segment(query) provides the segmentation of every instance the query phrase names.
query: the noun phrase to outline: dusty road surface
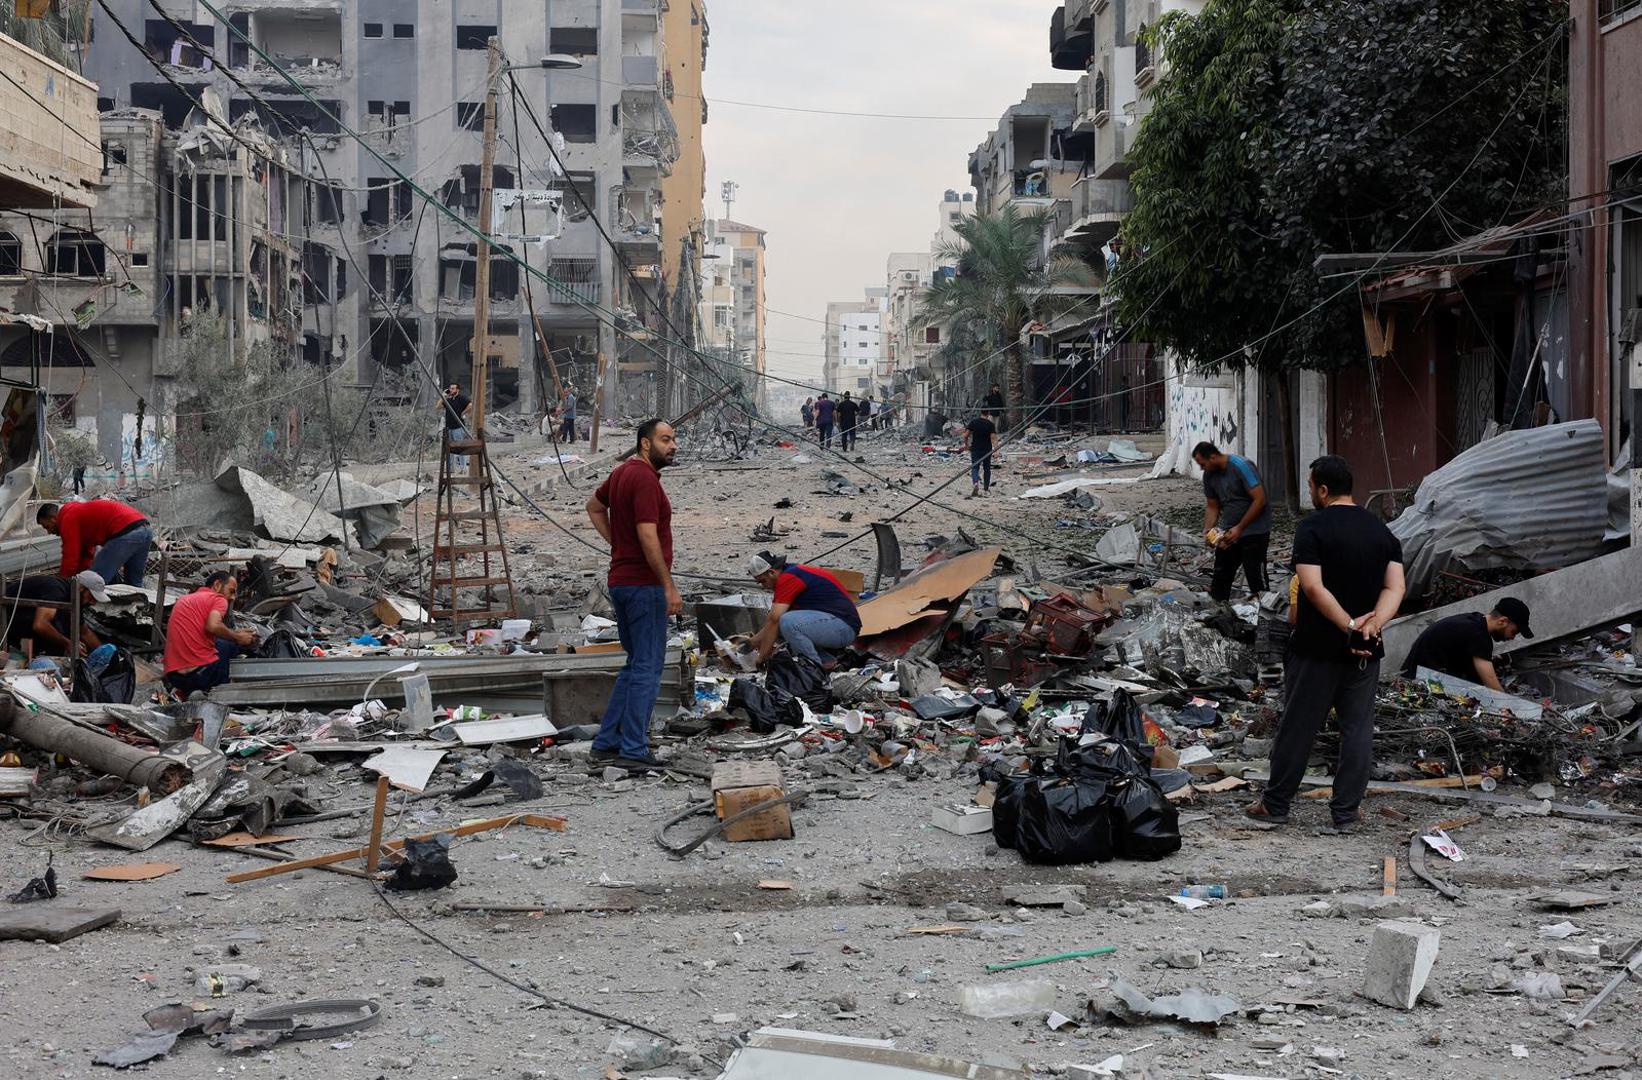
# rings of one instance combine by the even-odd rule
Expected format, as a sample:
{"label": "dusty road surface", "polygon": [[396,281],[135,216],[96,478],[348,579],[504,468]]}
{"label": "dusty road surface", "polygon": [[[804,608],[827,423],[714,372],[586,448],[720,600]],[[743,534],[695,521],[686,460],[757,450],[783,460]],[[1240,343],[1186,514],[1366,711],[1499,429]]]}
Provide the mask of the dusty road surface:
{"label": "dusty road surface", "polygon": [[[929,825],[931,808],[972,798],[976,767],[937,754],[919,776],[831,769],[823,754],[786,762],[785,785],[813,793],[794,813],[793,840],[735,844],[712,840],[682,860],[663,853],[651,834],[707,791],[704,781],[680,774],[608,780],[568,747],[529,758],[546,791],[530,803],[392,796],[387,835],[413,835],[525,809],[568,818],[564,833],[517,828],[456,840],[457,882],[442,891],[379,895],[372,883],[315,869],[231,886],[225,876],[267,863],[172,839],[139,856],[73,838],[60,822],[0,821],[8,894],[54,859],[64,904],[118,905],[121,921],[61,945],[0,941],[0,1074],[23,1078],[110,1075],[91,1060],[142,1029],[145,1010],[202,999],[195,980],[222,963],[254,965],[260,978],[211,1004],[245,1010],[308,1000],[370,998],[382,1003],[380,1022],[356,1032],[231,1056],[193,1036],[141,1070],[164,1077],[502,1078],[713,1077],[743,1034],[769,1025],[875,1038],[1042,1075],[1072,1075],[1121,1053],[1125,1077],[1627,1077],[1639,1070],[1642,985],[1625,986],[1580,1030],[1565,1021],[1617,971],[1616,956],[1642,935],[1642,828],[1490,811],[1454,831],[1465,861],[1429,860],[1461,897],[1445,900],[1407,871],[1409,833],[1474,809],[1400,794],[1371,796],[1359,835],[1319,836],[1326,807],[1303,799],[1289,829],[1259,831],[1239,814],[1248,792],[1201,796],[1181,805],[1184,849],[1161,862],[1032,867],[985,835],[954,836]],[[845,469],[860,494],[832,496],[820,462],[765,448],[754,461],[717,459],[690,446],[669,474],[680,570],[736,578],[744,555],[767,546],[806,559],[932,490],[960,467],[898,440],[866,438],[859,454],[882,481]],[[1020,571],[1053,579],[1100,535],[1089,525],[1118,510],[1192,517],[1198,486],[1182,479],[1099,487],[1100,513],[1013,496],[1059,471],[1024,459],[1059,457],[1059,445],[1010,454],[991,496],[970,500],[964,479],[898,523],[908,563],[922,557],[921,539],[963,529],[979,543],[1003,543]],[[1360,997],[1372,930],[1390,914],[1438,927],[1442,948],[1424,1001],[1405,1012]],[[508,521],[516,576],[545,608],[580,605],[603,559],[520,508]],[[1235,999],[1238,1009],[1211,1030],[1162,1021],[1120,1025],[1102,1018],[1118,978],[1153,996],[1198,988]],[[313,779],[327,809],[360,808],[356,816],[287,829],[296,856],[364,843],[370,792],[357,765],[335,765]],[[965,986],[1051,980],[1058,1029],[1043,1006],[1015,1019],[975,1019],[958,1008]],[[650,1027],[670,1040],[647,1061],[610,1053],[618,1023],[543,1001],[507,981],[592,1012]],[[537,494],[539,503],[579,536],[593,536],[579,510],[595,476]],[[82,880],[90,868],[130,862],[180,863],[179,872],[134,884]],[[1613,902],[1572,912],[1542,911],[1529,898],[1558,886],[1583,890]],[[989,975],[985,965],[1104,946],[1116,953]],[[1232,898],[1190,911],[1168,899],[1189,884],[1225,884]],[[503,468],[529,491],[557,467],[530,464],[538,451],[502,458]],[[1391,908],[1339,898],[1382,893],[1385,857],[1403,860]],[[871,573],[871,542],[857,542],[826,561]],[[1535,1000],[1512,986],[1554,973],[1557,999]],[[1136,477],[1144,468],[1101,468],[1088,475]],[[751,539],[769,518],[785,538]],[[706,821],[697,816],[670,834],[685,839]]]}

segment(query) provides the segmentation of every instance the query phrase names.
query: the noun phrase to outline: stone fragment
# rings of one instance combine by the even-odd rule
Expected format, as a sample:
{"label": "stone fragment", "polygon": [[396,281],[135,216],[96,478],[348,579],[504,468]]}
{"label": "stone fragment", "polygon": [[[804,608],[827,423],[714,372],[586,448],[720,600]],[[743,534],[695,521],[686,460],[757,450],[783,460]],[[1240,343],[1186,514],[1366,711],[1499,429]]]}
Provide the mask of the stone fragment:
{"label": "stone fragment", "polygon": [[1408,1010],[1414,1007],[1438,957],[1440,934],[1436,929],[1408,921],[1390,921],[1377,924],[1371,942],[1366,965],[1363,996],[1386,1006]]}

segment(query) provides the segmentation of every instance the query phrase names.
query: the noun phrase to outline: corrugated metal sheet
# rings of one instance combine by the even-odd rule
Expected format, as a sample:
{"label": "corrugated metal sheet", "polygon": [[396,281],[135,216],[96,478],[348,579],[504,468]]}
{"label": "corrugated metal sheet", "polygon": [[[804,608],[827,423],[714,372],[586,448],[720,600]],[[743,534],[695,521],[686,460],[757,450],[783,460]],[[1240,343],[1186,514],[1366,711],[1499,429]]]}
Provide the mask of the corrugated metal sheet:
{"label": "corrugated metal sheet", "polygon": [[1389,525],[1402,542],[1411,598],[1422,595],[1440,571],[1450,567],[1467,570],[1503,567],[1550,569],[1577,563],[1601,553],[1608,515],[1604,432],[1594,419],[1503,433],[1460,454],[1420,483],[1413,505]]}

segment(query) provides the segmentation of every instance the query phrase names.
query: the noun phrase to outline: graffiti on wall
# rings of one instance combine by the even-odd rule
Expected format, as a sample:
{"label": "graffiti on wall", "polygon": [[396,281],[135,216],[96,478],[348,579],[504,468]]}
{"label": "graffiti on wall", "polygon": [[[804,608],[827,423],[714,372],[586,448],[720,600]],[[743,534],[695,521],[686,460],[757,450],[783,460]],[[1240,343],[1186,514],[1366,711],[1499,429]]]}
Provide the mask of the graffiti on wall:
{"label": "graffiti on wall", "polygon": [[1192,447],[1202,441],[1211,441],[1224,450],[1241,452],[1241,403],[1237,380],[1232,378],[1201,379],[1185,376],[1178,358],[1171,354],[1168,365],[1170,374],[1166,404],[1167,444],[1152,475],[1182,474],[1190,476],[1194,468],[1190,456]]}

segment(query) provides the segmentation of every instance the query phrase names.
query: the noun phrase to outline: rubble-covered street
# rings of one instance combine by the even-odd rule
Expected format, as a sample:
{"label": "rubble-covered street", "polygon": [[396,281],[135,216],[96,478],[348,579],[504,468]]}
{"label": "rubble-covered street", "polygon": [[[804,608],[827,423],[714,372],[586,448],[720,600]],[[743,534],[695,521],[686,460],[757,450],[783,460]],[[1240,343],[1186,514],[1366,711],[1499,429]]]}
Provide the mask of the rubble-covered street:
{"label": "rubble-covered street", "polygon": [[[183,1035],[153,1067],[191,1076],[245,1070],[276,1076],[713,1076],[747,1033],[774,1027],[851,1036],[1037,1075],[1121,1075],[1552,1076],[1628,1070],[1637,1052],[1634,989],[1622,987],[1577,1027],[1567,1021],[1599,996],[1642,931],[1631,892],[1642,851],[1636,761],[1614,743],[1642,693],[1623,638],[1603,634],[1544,651],[1544,669],[1607,671],[1607,689],[1581,709],[1543,698],[1536,722],[1403,682],[1381,694],[1377,781],[1433,784],[1372,792],[1361,833],[1329,837],[1323,802],[1303,798],[1289,829],[1270,832],[1240,814],[1263,772],[1278,698],[1263,673],[1252,606],[1228,624],[1193,589],[1208,556],[1196,538],[1154,542],[1124,565],[1078,568],[1075,552],[1133,521],[1190,519],[1198,494],[1186,481],[1145,479],[1149,464],[1077,463],[1107,439],[1039,434],[1007,453],[989,497],[943,501],[996,527],[924,504],[896,523],[904,567],[975,564],[906,660],[875,660],[873,643],[828,678],[831,702],[763,715],[731,702],[735,665],[698,646],[704,625],[686,616],[674,637],[691,678],[664,683],[657,746],[669,767],[639,774],[589,764],[587,738],[603,704],[550,677],[544,718],[541,672],[601,655],[555,652],[598,638],[600,558],[522,508],[509,518],[518,574],[539,610],[523,643],[467,646],[405,620],[384,628],[365,601],[404,570],[402,554],[362,572],[343,553],[325,590],[304,570],[277,570],[269,622],[331,657],[238,662],[222,706],[171,706],[172,730],[217,742],[238,788],[194,760],[216,797],[169,838],[97,842],[143,801],[135,788],[18,746],[34,785],[4,802],[10,892],[51,866],[58,896],[9,907],[8,919],[118,909],[113,923],[55,945],[5,941],[6,1021],[17,1032],[43,1005],[54,1024],[8,1044],[12,1075],[79,1076],[145,1028],[144,1014],[172,1002],[237,1013],[312,1000],[368,999],[381,1008],[374,1023],[299,1042],[246,1030],[213,1039]],[[952,476],[951,441],[884,432],[862,440],[854,493],[838,494],[814,448],[764,445],[742,458],[686,447],[667,476],[683,574],[693,601],[757,593],[735,582],[738,552],[775,547],[799,559],[854,534],[842,516],[879,521]],[[1053,753],[1060,736],[1127,722],[1140,721],[1158,792],[1168,790],[1161,858],[1058,866],[1027,862],[985,827],[964,835],[932,823],[992,801],[999,771]],[[386,838],[448,833],[455,881],[430,891],[379,891],[356,859],[279,874],[279,863],[370,846],[376,754],[396,746],[432,759],[394,762],[381,825]],[[712,820],[708,779],[727,762],[762,763],[769,786],[792,796],[790,839],[691,844]],[[1440,934],[1440,957],[1408,1012],[1364,996],[1376,925],[1411,920]],[[28,713],[69,718],[149,749],[164,743],[154,710],[60,702],[37,683],[11,687]],[[1022,635],[1029,609],[1056,595],[1102,604],[1092,637],[1046,654]],[[497,462],[572,530],[583,491],[524,449]],[[443,692],[455,670],[428,666],[435,712],[413,718],[398,667],[445,656],[472,672],[530,670]],[[1136,998],[1204,991],[1212,1021],[1159,1020],[1135,1011]],[[988,677],[985,638],[1004,635],[1015,680]],[[384,656],[372,697],[334,669]],[[858,542],[826,564],[874,574],[870,542]],[[990,966],[1109,947],[1113,952],[996,972]],[[1065,480],[1114,481],[1043,499],[1020,495]],[[1456,863],[1418,839],[1442,827],[1464,857]],[[248,681],[262,663],[314,674],[282,679]],[[708,606],[711,621],[736,619],[734,603]]]}

